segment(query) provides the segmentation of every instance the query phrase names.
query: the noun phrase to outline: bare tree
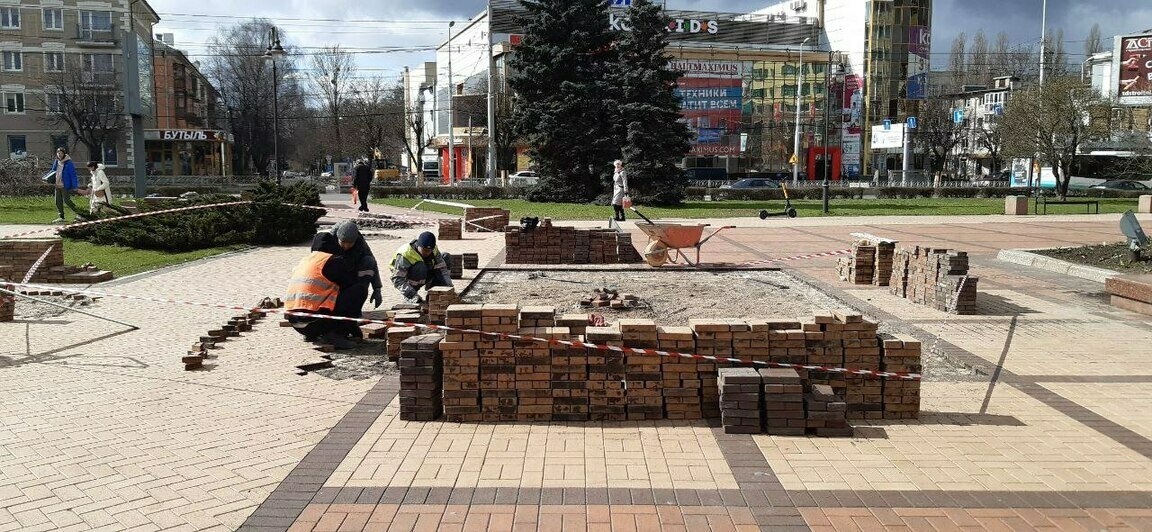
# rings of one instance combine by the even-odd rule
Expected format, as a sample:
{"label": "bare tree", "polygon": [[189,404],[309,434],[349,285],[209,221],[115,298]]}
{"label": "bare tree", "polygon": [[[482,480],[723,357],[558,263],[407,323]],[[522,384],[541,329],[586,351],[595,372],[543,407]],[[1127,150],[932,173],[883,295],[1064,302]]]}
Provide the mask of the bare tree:
{"label": "bare tree", "polygon": [[314,86],[323,101],[325,109],[331,120],[330,126],[334,141],[331,145],[331,154],[339,157],[345,155],[344,132],[340,124],[341,106],[349,100],[355,87],[355,76],[357,69],[354,56],[343,49],[339,44],[325,49],[312,56],[311,67],[315,74],[311,79]]}
{"label": "bare tree", "polygon": [[965,75],[967,64],[966,59],[966,37],[965,33],[961,32],[953,40],[949,57],[949,69],[952,74],[953,89],[958,90],[965,80]]}
{"label": "bare tree", "polygon": [[514,108],[514,94],[502,77],[495,82],[496,91],[494,95],[496,116],[495,121],[496,129],[494,139],[497,157],[497,169],[502,170],[525,170],[517,167],[516,149],[519,140],[512,119]]}
{"label": "bare tree", "polygon": [[[346,140],[350,149],[358,153],[371,154],[377,148],[384,154],[397,154],[403,149],[403,117],[404,107],[402,86],[391,84],[381,77],[372,77],[352,85],[350,98],[347,102],[345,119],[346,131]],[[392,159],[386,155],[386,159]]]}
{"label": "bare tree", "polygon": [[1045,34],[1045,55],[1044,59],[1045,77],[1057,77],[1062,76],[1068,72],[1068,57],[1064,45],[1064,30],[1061,28]]}
{"label": "bare tree", "polygon": [[971,84],[982,85],[988,86],[991,78],[990,71],[991,64],[987,39],[984,34],[983,30],[979,30],[974,36],[968,51],[968,81]]}
{"label": "bare tree", "polygon": [[1012,52],[1009,36],[1006,32],[999,32],[996,37],[996,41],[990,53],[991,59],[990,72],[993,77],[998,77],[1011,75],[1007,66],[1007,58]]}
{"label": "bare tree", "polygon": [[[278,101],[280,130],[280,164],[294,149],[295,134],[306,117],[303,95],[295,78],[289,75],[295,68],[292,51],[286,58],[276,60],[280,80],[273,80],[272,66],[264,57],[272,24],[267,19],[254,19],[221,30],[209,43],[209,57],[204,70],[218,88],[229,115],[229,126],[235,137],[234,164],[238,171],[245,171],[252,165],[261,172],[270,167],[275,139],[273,106],[274,100]],[[280,32],[282,40],[285,34]]]}
{"label": "bare tree", "polygon": [[952,116],[951,99],[938,98],[922,101],[919,119],[919,131],[917,135],[921,142],[928,148],[932,171],[941,171],[945,170],[948,159],[952,152],[963,138],[965,128],[963,124],[956,124]]}
{"label": "bare tree", "polygon": [[996,176],[1004,167],[1004,157],[1003,153],[1004,145],[1004,141],[1003,130],[998,126],[997,119],[990,116],[982,127],[976,131],[976,135],[975,142],[987,151],[992,162],[991,167],[991,175]]}
{"label": "bare tree", "polygon": [[121,75],[116,72],[111,61],[104,65],[94,58],[71,61],[65,71],[47,79],[55,85],[48,86],[41,98],[46,113],[44,120],[54,127],[65,127],[73,137],[87,149],[90,160],[104,162],[104,147],[115,143],[121,139],[127,126],[125,111],[121,99]]}
{"label": "bare tree", "polygon": [[1104,47],[1102,41],[1101,31],[1098,23],[1092,25],[1092,27],[1084,44],[1085,57],[1087,58],[1104,51]]}
{"label": "bare tree", "polygon": [[[423,160],[423,152],[432,145],[435,138],[435,132],[429,129],[425,119],[427,101],[423,85],[417,94],[416,105],[414,109],[408,110],[406,101],[400,122],[393,122],[394,127],[398,128],[400,137],[405,139],[404,147],[409,159],[417,167],[416,172],[420,183],[424,183]],[[399,91],[403,100],[403,92],[402,86],[395,89]]]}
{"label": "bare tree", "polygon": [[1060,198],[1066,197],[1070,180],[1073,159],[1084,143],[1108,138],[1110,129],[1109,119],[1110,105],[1090,86],[1072,75],[1047,78],[1043,88],[1035,87],[1013,93],[1011,105],[1007,107],[998,124],[1004,140],[1004,150],[1007,155],[1019,157],[1038,156],[1043,165],[1052,167],[1056,181],[1056,191]]}

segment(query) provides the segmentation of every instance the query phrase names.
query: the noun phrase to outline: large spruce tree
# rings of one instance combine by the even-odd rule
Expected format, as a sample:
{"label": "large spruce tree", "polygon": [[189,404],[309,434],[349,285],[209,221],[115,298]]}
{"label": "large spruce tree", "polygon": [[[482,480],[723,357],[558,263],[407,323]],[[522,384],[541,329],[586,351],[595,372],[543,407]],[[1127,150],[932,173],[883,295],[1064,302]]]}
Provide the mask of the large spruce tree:
{"label": "large spruce tree", "polygon": [[630,30],[621,36],[615,73],[621,95],[620,112],[617,121],[617,130],[624,138],[623,157],[632,198],[638,203],[657,205],[673,205],[682,202],[687,179],[683,171],[676,166],[688,151],[691,132],[682,119],[680,101],[673,91],[676,83],[682,73],[670,68],[671,57],[666,54],[668,20],[661,7],[648,0],[635,0],[629,10]]}
{"label": "large spruce tree", "polygon": [[542,177],[528,196],[533,201],[569,202],[586,202],[598,197],[603,185],[601,177],[610,170],[613,154],[618,152],[618,142],[610,133],[616,112],[615,92],[609,70],[615,63],[615,50],[608,22],[608,2],[604,0],[519,0],[528,13],[522,18],[525,34],[510,62],[509,84],[516,92],[517,103],[513,121],[528,147]]}

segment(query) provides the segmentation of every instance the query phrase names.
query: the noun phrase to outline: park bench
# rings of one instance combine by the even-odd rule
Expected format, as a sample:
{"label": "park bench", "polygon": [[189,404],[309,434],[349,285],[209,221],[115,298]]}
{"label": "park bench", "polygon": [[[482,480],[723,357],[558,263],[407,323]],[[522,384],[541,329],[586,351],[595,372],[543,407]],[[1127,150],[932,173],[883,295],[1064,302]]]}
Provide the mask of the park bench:
{"label": "park bench", "polygon": [[1047,205],[1085,205],[1087,214],[1089,212],[1089,208],[1094,206],[1095,210],[1095,214],[1099,214],[1099,200],[1087,198],[1067,198],[1063,200],[1048,197],[1043,194],[1037,194],[1034,209],[1034,214],[1046,214]]}

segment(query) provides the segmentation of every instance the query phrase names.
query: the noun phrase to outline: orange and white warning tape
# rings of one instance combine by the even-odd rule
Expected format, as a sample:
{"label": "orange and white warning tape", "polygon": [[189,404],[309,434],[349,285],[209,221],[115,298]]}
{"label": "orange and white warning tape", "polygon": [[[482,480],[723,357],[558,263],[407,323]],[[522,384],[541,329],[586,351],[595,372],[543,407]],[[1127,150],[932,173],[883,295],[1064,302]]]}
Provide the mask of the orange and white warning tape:
{"label": "orange and white warning tape", "polygon": [[787,262],[834,256],[849,255],[853,252],[851,249],[838,250],[825,252],[797,255],[793,256],[744,262],[737,264],[741,266],[747,266],[763,264],[768,264],[780,262]]}
{"label": "orange and white warning tape", "polygon": [[254,310],[268,314],[336,320],[366,324],[382,324],[388,326],[411,327],[435,331],[442,331],[481,335],[503,339],[527,341],[587,349],[622,353],[702,360],[723,363],[817,371],[881,378],[908,380],[921,380],[921,374],[844,368],[815,365],[745,360],[728,357],[721,357],[643,348],[635,348],[547,338],[543,338],[507,333],[499,333],[437,325],[359,318],[352,318],[277,309],[252,309],[248,307],[129,295],[87,290],[77,290],[20,283],[16,285],[28,288],[54,290],[83,295],[196,306],[248,312]]}
{"label": "orange and white warning tape", "polygon": [[24,283],[28,283],[35,275],[55,246],[54,244],[48,247],[45,251],[33,264],[26,273],[21,282]]}

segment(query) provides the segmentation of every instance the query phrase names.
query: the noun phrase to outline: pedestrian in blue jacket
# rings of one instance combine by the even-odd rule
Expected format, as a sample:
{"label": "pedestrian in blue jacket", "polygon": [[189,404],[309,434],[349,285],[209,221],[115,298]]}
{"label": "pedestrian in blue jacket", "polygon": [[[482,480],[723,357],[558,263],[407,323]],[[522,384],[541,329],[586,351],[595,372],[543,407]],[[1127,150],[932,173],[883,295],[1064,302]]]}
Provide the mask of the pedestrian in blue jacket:
{"label": "pedestrian in blue jacket", "polygon": [[79,187],[78,177],[74,163],[64,148],[58,148],[56,152],[56,159],[53,164],[52,170],[56,173],[55,188],[55,203],[58,214],[58,218],[51,223],[65,223],[64,204],[66,203],[79,218],[84,216],[73,202],[71,197]]}

